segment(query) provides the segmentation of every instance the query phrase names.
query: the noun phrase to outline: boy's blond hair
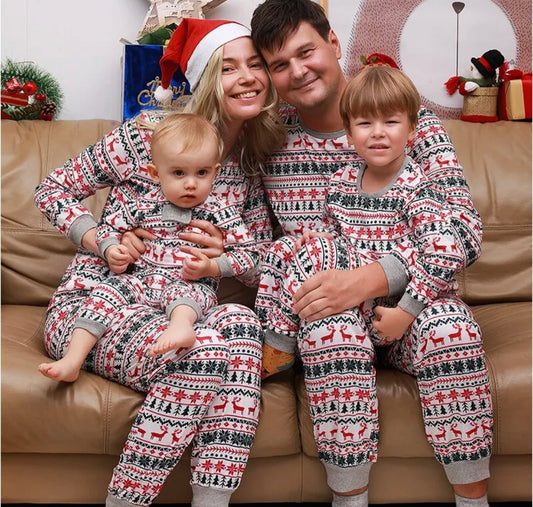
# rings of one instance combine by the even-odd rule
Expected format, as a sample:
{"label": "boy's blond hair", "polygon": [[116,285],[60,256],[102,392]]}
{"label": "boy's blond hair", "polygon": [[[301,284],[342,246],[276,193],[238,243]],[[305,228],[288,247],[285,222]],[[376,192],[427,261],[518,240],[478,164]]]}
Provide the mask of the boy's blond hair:
{"label": "boy's blond hair", "polygon": [[211,123],[200,115],[189,113],[172,113],[167,116],[157,124],[154,130],[151,141],[152,159],[154,158],[154,152],[157,153],[157,146],[162,143],[167,142],[174,142],[180,151],[176,153],[182,153],[191,150],[195,150],[199,151],[205,149],[207,143],[212,143],[216,146],[217,152],[217,162],[219,162],[223,153],[223,143],[218,131]]}
{"label": "boy's blond hair", "polygon": [[349,81],[340,101],[340,112],[345,129],[349,132],[350,126],[350,119],[356,117],[376,117],[380,118],[386,115],[406,112],[411,126],[416,126],[418,119],[418,113],[420,106],[420,96],[415,86],[408,76],[398,69],[387,66],[376,66],[374,67],[365,67],[360,71]]}

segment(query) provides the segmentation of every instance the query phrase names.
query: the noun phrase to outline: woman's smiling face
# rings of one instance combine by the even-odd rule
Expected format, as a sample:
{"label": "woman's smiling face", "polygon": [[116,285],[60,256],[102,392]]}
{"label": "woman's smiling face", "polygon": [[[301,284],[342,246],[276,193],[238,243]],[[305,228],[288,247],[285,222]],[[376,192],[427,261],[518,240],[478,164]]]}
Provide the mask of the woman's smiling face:
{"label": "woman's smiling face", "polygon": [[224,93],[224,102],[225,110],[230,122],[243,122],[259,115],[266,101],[269,88],[269,79],[262,59],[249,37],[241,37],[225,44],[223,49],[222,82]]}

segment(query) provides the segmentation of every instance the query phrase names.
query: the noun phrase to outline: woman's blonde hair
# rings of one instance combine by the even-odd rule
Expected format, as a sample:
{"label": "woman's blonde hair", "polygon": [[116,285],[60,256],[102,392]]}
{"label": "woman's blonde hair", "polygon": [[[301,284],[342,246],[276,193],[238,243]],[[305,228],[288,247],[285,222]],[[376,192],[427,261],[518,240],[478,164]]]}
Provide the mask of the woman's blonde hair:
{"label": "woman's blonde hair", "polygon": [[[245,173],[249,175],[254,175],[262,173],[265,160],[272,152],[281,147],[286,135],[286,131],[278,115],[278,97],[269,73],[265,66],[269,81],[269,89],[266,101],[259,115],[244,122],[243,127],[234,150],[238,155],[240,164]],[[224,106],[224,93],[222,83],[223,45],[214,51],[208,63],[192,96],[185,96],[178,106],[185,112],[197,114],[204,117],[216,127],[220,133],[224,132],[228,118]]]}
{"label": "woman's blonde hair", "polygon": [[340,112],[345,129],[349,131],[351,118],[363,116],[380,117],[401,112],[406,112],[411,126],[416,126],[418,119],[418,113],[420,106],[420,96],[416,88],[408,76],[398,69],[387,66],[377,66],[373,67],[363,67],[348,83],[340,100]]}

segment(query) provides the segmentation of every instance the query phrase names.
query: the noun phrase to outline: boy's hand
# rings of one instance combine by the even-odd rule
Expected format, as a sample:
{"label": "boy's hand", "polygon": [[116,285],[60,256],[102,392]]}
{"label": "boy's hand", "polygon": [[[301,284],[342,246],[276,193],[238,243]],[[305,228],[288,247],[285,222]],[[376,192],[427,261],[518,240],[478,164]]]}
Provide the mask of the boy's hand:
{"label": "boy's hand", "polygon": [[415,319],[416,317],[399,307],[389,308],[379,306],[374,309],[375,317],[372,321],[372,325],[379,337],[389,342],[401,339],[409,327]]}
{"label": "boy's hand", "polygon": [[314,238],[321,237],[333,239],[333,235],[329,233],[324,233],[311,230],[305,230],[300,238],[296,242],[293,251],[295,253],[305,244]]}
{"label": "boy's hand", "polygon": [[127,247],[123,245],[110,245],[105,251],[105,256],[111,270],[118,274],[125,272],[128,267],[130,263],[134,262],[135,259],[132,258]]}
{"label": "boy's hand", "polygon": [[194,257],[190,258],[186,258],[183,262],[182,273],[183,278],[187,280],[196,280],[205,277],[216,277],[220,276],[220,268],[214,259],[211,259],[200,250],[199,250],[194,253]]}

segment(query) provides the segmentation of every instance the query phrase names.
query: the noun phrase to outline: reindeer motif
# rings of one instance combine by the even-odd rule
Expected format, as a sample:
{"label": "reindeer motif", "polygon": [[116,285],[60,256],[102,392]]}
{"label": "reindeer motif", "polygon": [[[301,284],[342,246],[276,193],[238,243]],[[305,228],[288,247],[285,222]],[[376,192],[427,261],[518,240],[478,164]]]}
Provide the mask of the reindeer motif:
{"label": "reindeer motif", "polygon": [[223,401],[222,403],[214,406],[214,412],[216,413],[220,411],[224,411],[229,401],[228,397],[224,395],[222,395],[221,398]]}
{"label": "reindeer motif", "polygon": [[345,324],[344,324],[340,326],[340,331],[342,338],[343,341],[350,341],[352,337],[352,335],[348,333],[345,333],[345,330],[349,327]]}
{"label": "reindeer motif", "polygon": [[432,330],[429,335],[429,338],[435,347],[438,344],[444,344],[444,337],[439,337],[435,338],[436,331],[434,330]]}
{"label": "reindeer motif", "polygon": [[347,440],[350,438],[353,439],[354,435],[352,432],[347,432],[348,427],[349,426],[345,425],[341,427],[340,431],[344,439]]}
{"label": "reindeer motif", "polygon": [[249,406],[247,411],[248,415],[254,416],[257,408],[259,404],[259,401],[256,399],[253,400],[253,404],[250,408]]}
{"label": "reindeer motif", "polygon": [[331,138],[331,143],[332,143],[335,149],[339,149],[343,147],[343,143],[341,142],[337,142],[332,139]]}
{"label": "reindeer motif", "polygon": [[363,438],[365,432],[367,428],[367,424],[365,422],[361,422],[360,425],[361,425],[361,429],[358,432],[358,436],[360,439]]}
{"label": "reindeer motif", "polygon": [[297,147],[301,147],[302,145],[302,140],[301,137],[298,141],[294,141],[292,144],[293,148]]}
{"label": "reindeer motif", "polygon": [[171,434],[172,436],[172,443],[175,444],[179,444],[180,442],[179,436],[182,432],[182,429],[177,429]]}
{"label": "reindeer motif", "polygon": [[457,324],[453,323],[452,326],[455,330],[456,328],[456,332],[449,334],[448,336],[452,342],[453,340],[458,339],[460,340],[462,332],[462,327]]}
{"label": "reindeer motif", "polygon": [[327,138],[317,143],[317,147],[321,148],[325,148],[326,142],[327,142]]}
{"label": "reindeer motif", "polygon": [[462,438],[462,433],[461,431],[457,429],[457,423],[453,423],[450,428],[450,429],[453,433],[455,437]]}
{"label": "reindeer motif", "polygon": [[328,325],[327,328],[330,332],[331,331],[329,334],[325,335],[320,338],[322,343],[323,344],[324,344],[328,341],[331,342],[333,341],[333,337],[335,333],[335,329],[333,325]]}
{"label": "reindeer motif", "polygon": [[444,439],[446,435],[446,431],[444,427],[441,425],[440,424],[439,429],[441,432],[442,433],[437,433],[434,435],[437,440],[439,440]]}
{"label": "reindeer motif", "polygon": [[308,345],[310,349],[316,347],[316,340],[310,340],[308,336],[306,336],[302,341],[308,344]]}
{"label": "reindeer motif", "polygon": [[472,325],[471,324],[467,324],[465,329],[467,333],[470,338],[475,338],[477,337],[477,333],[475,331],[473,332],[471,331],[472,327]]}
{"label": "reindeer motif", "polygon": [[163,437],[168,433],[168,429],[167,426],[163,425],[160,425],[161,432],[151,432],[150,434],[150,438],[151,440],[156,439],[160,441],[162,441]]}
{"label": "reindeer motif", "polygon": [[438,155],[435,159],[436,162],[438,163],[439,167],[445,167],[449,166],[449,161],[447,160],[443,160],[442,155]]}
{"label": "reindeer motif", "polygon": [[470,424],[472,427],[471,429],[466,432],[467,437],[471,437],[473,435],[477,435],[480,426],[479,425],[472,422],[470,422]]}
{"label": "reindeer motif", "polygon": [[126,160],[122,160],[119,155],[116,155],[114,158],[118,165],[124,165],[128,163],[128,161]]}
{"label": "reindeer motif", "polygon": [[446,245],[442,245],[437,243],[437,238],[434,238],[432,241],[433,249],[434,247],[435,252],[441,251],[446,252],[447,248],[447,246]]}
{"label": "reindeer motif", "polygon": [[308,140],[307,136],[303,138],[305,146],[308,147],[313,147],[313,142]]}
{"label": "reindeer motif", "polygon": [[242,399],[239,397],[237,397],[232,400],[233,410],[234,413],[238,413],[243,414],[244,410],[245,407],[237,404]]}

